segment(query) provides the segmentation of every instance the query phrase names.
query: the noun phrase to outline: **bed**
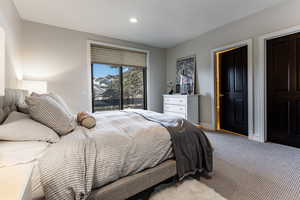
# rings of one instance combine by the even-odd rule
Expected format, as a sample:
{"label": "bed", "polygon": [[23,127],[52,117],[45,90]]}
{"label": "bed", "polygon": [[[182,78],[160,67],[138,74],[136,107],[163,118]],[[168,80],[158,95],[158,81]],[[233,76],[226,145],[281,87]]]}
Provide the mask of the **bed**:
{"label": "bed", "polygon": [[[151,188],[160,183],[178,175],[178,171],[177,164],[174,158],[170,144],[165,143],[162,151],[155,151],[156,148],[153,148],[153,155],[156,155],[153,163],[142,167],[138,166],[132,170],[127,172],[122,172],[122,176],[114,179],[108,179],[102,182],[97,187],[93,187],[93,189],[87,198],[93,200],[99,199],[104,200],[122,200],[127,199],[150,188]],[[6,152],[6,156],[2,153],[2,157],[7,165],[13,165],[31,162],[35,164],[32,179],[32,187],[34,199],[44,199],[44,190],[40,180],[39,168],[37,166],[39,161],[51,148],[51,144],[44,142],[30,141],[22,142],[0,141],[0,152]],[[0,97],[0,124],[5,120],[10,113],[18,109],[22,109],[22,105],[24,101],[25,96],[28,95],[27,91],[7,89],[5,97]],[[21,157],[16,149],[22,149],[27,152],[28,157],[19,160],[9,158],[16,158]],[[167,130],[166,128],[161,126],[162,125],[157,126],[158,123],[150,119],[151,115],[146,123],[148,123],[151,128],[156,123],[155,128]],[[106,115],[122,115],[123,113],[108,113],[97,116],[102,119],[108,118]],[[131,113],[130,115],[136,120],[143,120],[141,119],[146,116],[140,116],[137,114]],[[135,146],[133,154],[134,153],[138,152],[139,146]],[[129,114],[124,113],[124,116],[128,117]],[[142,146],[139,142],[133,145],[138,145]],[[138,156],[144,156],[149,154],[142,154]],[[159,155],[163,152],[164,155]],[[147,145],[145,142],[143,145]],[[96,172],[99,169],[95,169]]]}

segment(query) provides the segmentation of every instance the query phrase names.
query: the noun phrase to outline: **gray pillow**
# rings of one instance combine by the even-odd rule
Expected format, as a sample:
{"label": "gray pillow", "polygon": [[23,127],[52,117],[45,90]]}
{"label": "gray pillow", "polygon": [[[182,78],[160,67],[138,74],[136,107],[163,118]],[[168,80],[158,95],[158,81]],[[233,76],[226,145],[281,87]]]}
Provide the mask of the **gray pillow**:
{"label": "gray pillow", "polygon": [[21,113],[16,111],[12,111],[14,112],[11,112],[6,120],[5,120],[3,124],[6,124],[10,123],[23,119],[30,119],[30,116],[27,114]]}
{"label": "gray pillow", "polygon": [[35,120],[47,126],[57,132],[61,136],[65,135],[69,133],[75,129],[77,124],[74,116],[69,112],[67,112],[65,108],[52,97],[48,95],[39,95],[41,96],[36,96],[26,97],[26,102],[28,105],[28,109],[31,117]]}
{"label": "gray pillow", "polygon": [[66,103],[60,96],[56,94],[51,92],[48,94],[39,94],[34,92],[30,95],[33,97],[38,97],[47,96],[52,98],[58,103],[62,106],[66,113],[67,112],[68,114],[72,114],[72,113]]}
{"label": "gray pillow", "polygon": [[0,126],[0,140],[15,141],[42,141],[47,142],[54,143],[59,141],[59,136],[51,129],[31,119],[23,119],[3,125]]}

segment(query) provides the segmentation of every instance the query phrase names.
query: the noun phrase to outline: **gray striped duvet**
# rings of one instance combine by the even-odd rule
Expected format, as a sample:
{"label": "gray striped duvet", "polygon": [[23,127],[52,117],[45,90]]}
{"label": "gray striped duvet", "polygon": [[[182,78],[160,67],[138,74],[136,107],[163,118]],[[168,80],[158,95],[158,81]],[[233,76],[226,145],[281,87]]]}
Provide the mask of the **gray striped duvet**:
{"label": "gray striped duvet", "polygon": [[139,172],[147,168],[153,167],[172,156],[172,152],[170,136],[167,130],[157,123],[151,122],[136,114],[117,111],[103,113],[94,115],[97,121],[97,126],[93,129],[89,130],[78,127],[75,131],[68,135],[63,137],[60,142],[55,144],[50,147],[43,158],[40,159],[39,166],[41,174],[41,180],[46,198],[51,200],[86,199],[93,188],[98,188],[125,176]]}

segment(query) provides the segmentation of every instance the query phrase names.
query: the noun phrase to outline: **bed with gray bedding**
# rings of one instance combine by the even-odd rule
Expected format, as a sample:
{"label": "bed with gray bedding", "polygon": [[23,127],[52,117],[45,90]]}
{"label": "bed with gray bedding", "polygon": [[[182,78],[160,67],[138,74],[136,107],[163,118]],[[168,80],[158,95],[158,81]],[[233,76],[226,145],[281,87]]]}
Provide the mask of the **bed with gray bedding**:
{"label": "bed with gray bedding", "polygon": [[[39,162],[39,164],[44,192],[47,199],[111,199],[116,200],[126,199],[169,178],[178,175],[180,179],[191,173],[202,172],[211,172],[212,168],[212,149],[209,142],[204,134],[186,121],[181,119],[167,118],[162,115],[158,115],[153,112],[141,111],[121,111],[105,112],[95,115],[97,122],[97,126],[93,129],[89,130],[79,127],[71,133],[61,138],[60,142],[53,144]],[[6,97],[0,99],[1,108],[0,115],[3,119],[20,104],[24,95],[26,95],[26,91],[6,90]],[[171,159],[175,157],[178,161],[176,166],[176,161]],[[191,156],[184,156],[187,154]]]}

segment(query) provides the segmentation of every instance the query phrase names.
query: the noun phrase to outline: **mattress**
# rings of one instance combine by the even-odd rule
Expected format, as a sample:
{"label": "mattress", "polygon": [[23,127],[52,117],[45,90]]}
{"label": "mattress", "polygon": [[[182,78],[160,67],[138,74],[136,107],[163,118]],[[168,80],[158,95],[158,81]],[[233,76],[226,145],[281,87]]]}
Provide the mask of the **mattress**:
{"label": "mattress", "polygon": [[30,163],[34,164],[31,181],[32,185],[32,196],[33,200],[43,199],[44,195],[43,190],[40,180],[40,174],[37,159],[41,157],[45,151],[50,145],[49,143],[43,142],[30,141],[22,142],[14,142],[0,141],[0,168],[2,167],[15,166]]}

